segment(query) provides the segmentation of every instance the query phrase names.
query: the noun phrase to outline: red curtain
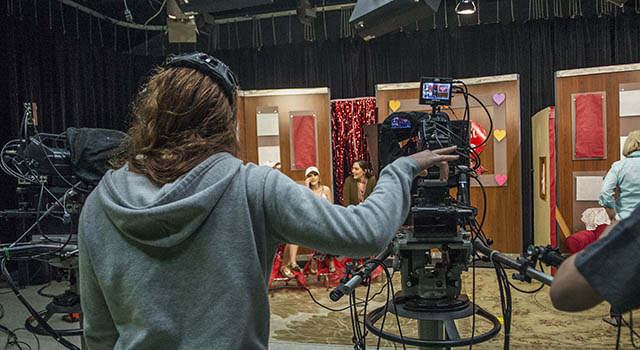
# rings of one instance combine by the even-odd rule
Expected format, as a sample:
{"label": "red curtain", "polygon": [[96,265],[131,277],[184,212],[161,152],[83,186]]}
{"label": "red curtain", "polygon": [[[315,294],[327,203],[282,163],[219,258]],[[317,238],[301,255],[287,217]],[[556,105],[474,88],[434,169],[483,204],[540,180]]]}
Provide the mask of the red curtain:
{"label": "red curtain", "polygon": [[311,166],[317,166],[316,157],[316,143],[315,120],[314,115],[310,115],[306,116],[293,116],[293,129],[294,167],[297,169],[305,169]]}
{"label": "red curtain", "polygon": [[339,100],[331,101],[332,137],[334,188],[334,198],[339,199],[341,204],[343,199],[342,190],[345,178],[350,175],[352,163],[359,159],[364,159],[370,161],[369,153],[364,132],[364,125],[376,124],[376,111],[375,113],[376,102],[375,98],[358,98],[360,99]]}

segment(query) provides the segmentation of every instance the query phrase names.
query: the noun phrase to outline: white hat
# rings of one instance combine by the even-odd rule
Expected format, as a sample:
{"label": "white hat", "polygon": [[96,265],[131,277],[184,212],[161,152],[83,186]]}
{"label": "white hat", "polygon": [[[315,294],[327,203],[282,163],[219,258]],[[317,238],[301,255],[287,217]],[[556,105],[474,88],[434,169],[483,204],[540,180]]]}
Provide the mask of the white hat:
{"label": "white hat", "polygon": [[314,172],[318,174],[319,174],[319,171],[317,167],[313,166],[309,167],[305,170],[305,177],[306,177],[310,174],[308,173]]}

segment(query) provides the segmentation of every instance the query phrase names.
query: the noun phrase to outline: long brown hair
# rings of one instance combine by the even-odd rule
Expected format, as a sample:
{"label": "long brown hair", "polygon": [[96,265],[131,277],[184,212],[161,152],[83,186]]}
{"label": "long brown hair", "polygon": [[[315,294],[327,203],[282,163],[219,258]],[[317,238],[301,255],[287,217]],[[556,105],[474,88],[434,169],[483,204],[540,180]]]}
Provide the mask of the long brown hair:
{"label": "long brown hair", "polygon": [[220,86],[209,77],[191,68],[175,67],[177,68],[158,68],[138,95],[133,104],[133,123],[128,132],[129,136],[127,158],[129,170],[148,176],[154,183],[163,184],[172,182],[212,155],[221,152],[228,152],[236,156],[239,148],[236,132],[235,108],[231,104]]}

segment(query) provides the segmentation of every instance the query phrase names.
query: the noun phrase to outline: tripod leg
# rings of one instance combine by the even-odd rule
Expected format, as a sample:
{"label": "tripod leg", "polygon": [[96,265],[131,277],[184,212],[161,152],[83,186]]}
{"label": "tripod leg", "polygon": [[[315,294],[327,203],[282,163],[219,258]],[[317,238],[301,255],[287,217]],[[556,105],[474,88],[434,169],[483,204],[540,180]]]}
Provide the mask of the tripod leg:
{"label": "tripod leg", "polygon": [[456,326],[454,320],[446,320],[444,322],[447,338],[447,339],[452,340],[456,340],[460,339],[460,336]]}

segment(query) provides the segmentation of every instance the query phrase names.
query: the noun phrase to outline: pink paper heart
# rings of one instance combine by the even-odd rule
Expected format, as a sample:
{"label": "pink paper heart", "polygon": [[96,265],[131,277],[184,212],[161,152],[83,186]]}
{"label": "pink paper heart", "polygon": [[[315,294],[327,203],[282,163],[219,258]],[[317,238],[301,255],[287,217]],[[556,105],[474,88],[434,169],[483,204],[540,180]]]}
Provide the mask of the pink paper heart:
{"label": "pink paper heart", "polygon": [[497,105],[501,105],[505,100],[506,99],[506,95],[503,93],[499,94],[494,94],[492,98]]}
{"label": "pink paper heart", "polygon": [[507,179],[508,179],[507,175],[504,175],[496,174],[494,177],[498,185],[501,186],[506,183]]}

